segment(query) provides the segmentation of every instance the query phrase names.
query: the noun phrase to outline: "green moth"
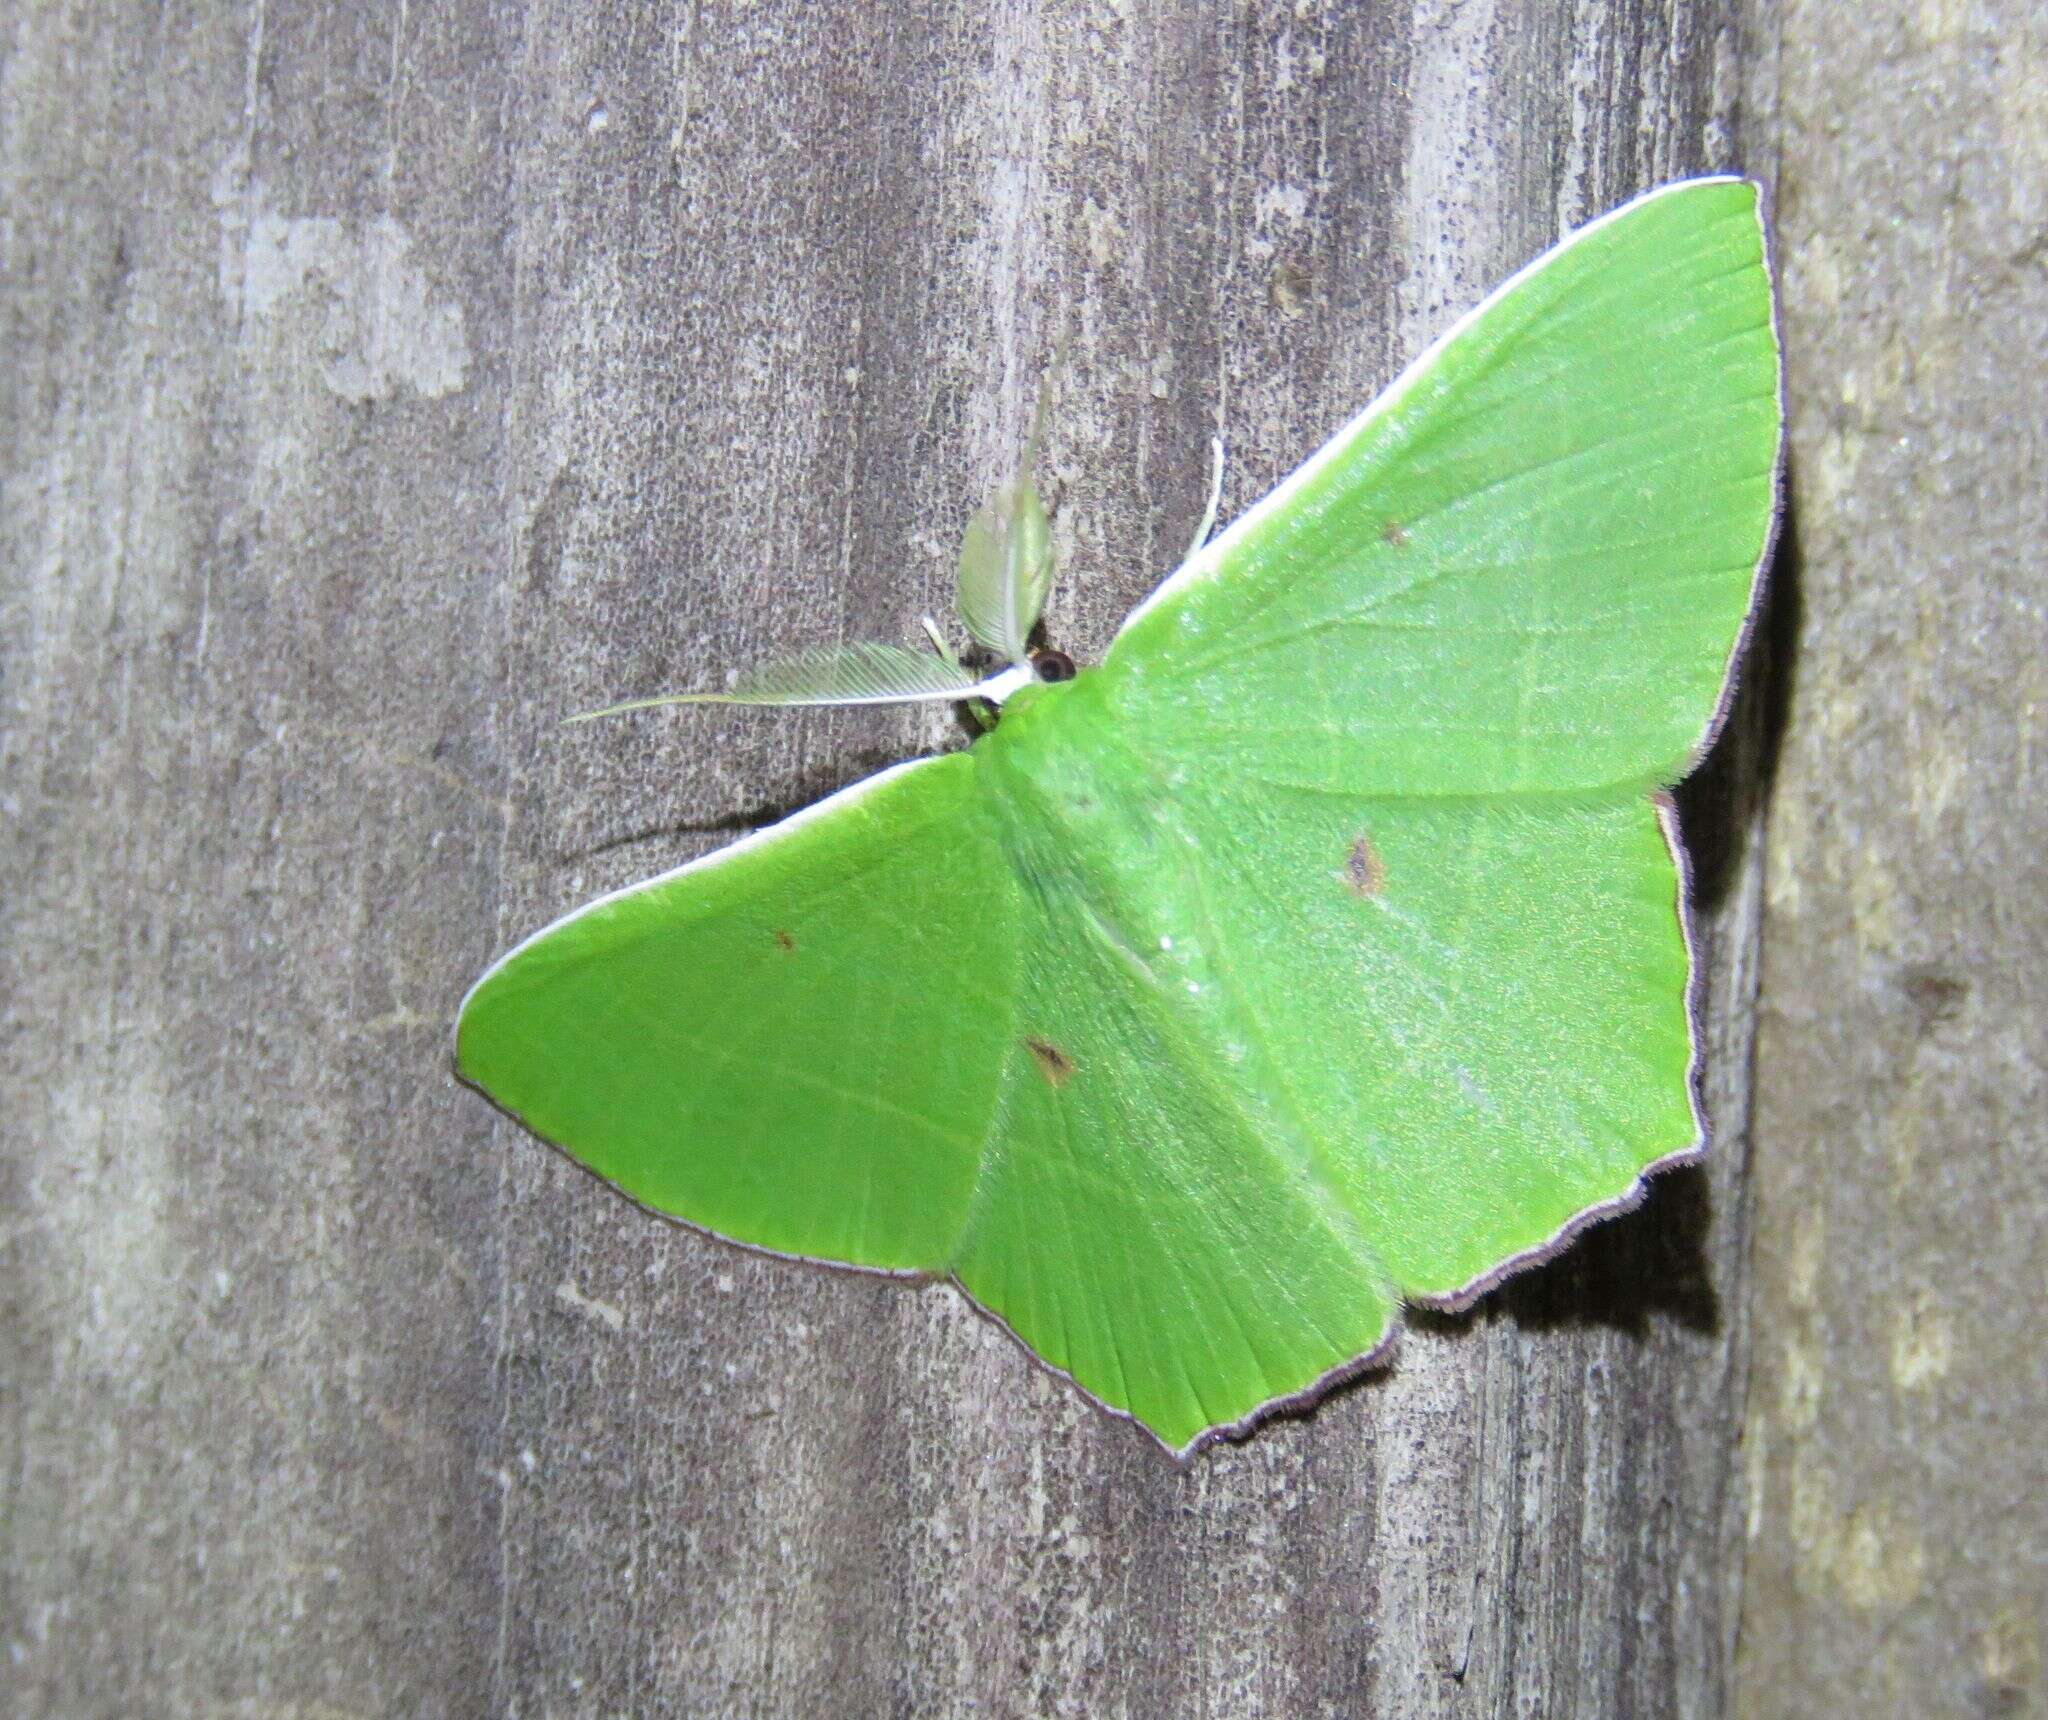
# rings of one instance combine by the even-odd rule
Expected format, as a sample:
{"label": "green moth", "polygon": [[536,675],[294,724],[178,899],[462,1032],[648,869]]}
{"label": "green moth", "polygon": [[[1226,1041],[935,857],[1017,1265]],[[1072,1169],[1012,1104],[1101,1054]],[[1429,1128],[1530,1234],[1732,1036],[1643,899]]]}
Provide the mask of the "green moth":
{"label": "green moth", "polygon": [[756,672],[716,697],[774,702],[970,699],[997,719],[966,749],[898,765],[708,857],[585,906],[520,944],[480,978],[459,1012],[458,1070],[506,1110],[648,1207],[758,1249],[840,1265],[952,1279],[1053,1369],[1181,1454],[1315,1394],[1383,1351],[1404,1303],[1457,1308],[1641,1195],[1645,1174],[1700,1152],[1685,881],[1668,788],[1696,763],[1721,717],[1774,528],[1781,449],[1780,363],[1758,188],[1740,178],[1669,184],[1571,234],[1467,314],[1278,489],[1193,553],[1121,626],[1102,663],[1066,678],[1026,649],[1051,576],[1045,516],[1026,468],[974,518],[961,562],[960,617],[1002,667],[979,675],[939,652],[848,646]]}

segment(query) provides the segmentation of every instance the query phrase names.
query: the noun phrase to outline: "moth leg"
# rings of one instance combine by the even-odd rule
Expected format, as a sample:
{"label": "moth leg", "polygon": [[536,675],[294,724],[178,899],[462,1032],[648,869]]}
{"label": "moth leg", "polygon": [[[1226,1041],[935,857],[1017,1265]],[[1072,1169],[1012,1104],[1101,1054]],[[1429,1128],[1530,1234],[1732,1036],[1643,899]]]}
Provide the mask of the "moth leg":
{"label": "moth leg", "polygon": [[933,618],[927,615],[920,617],[920,624],[930,641],[935,652],[949,667],[957,669],[960,665]]}
{"label": "moth leg", "polygon": [[1212,479],[1206,507],[1184,560],[1200,551],[1209,538],[1217,517],[1222,489],[1224,458],[1224,443],[1220,434],[1211,437],[1212,465]]}

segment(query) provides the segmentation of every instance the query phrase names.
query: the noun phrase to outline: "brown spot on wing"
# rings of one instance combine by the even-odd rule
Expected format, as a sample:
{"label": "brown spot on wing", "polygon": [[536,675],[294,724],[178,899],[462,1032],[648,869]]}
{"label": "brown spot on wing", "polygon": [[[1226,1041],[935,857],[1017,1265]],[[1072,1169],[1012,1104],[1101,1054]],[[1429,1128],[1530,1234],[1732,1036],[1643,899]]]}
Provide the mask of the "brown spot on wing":
{"label": "brown spot on wing", "polygon": [[1074,1063],[1060,1048],[1049,1041],[1034,1036],[1026,1038],[1024,1042],[1039,1072],[1048,1084],[1056,1088],[1064,1085],[1074,1072]]}
{"label": "brown spot on wing", "polygon": [[1386,878],[1383,862],[1367,836],[1362,832],[1354,838],[1347,853],[1343,875],[1346,887],[1361,898],[1371,898],[1380,895]]}
{"label": "brown spot on wing", "polygon": [[1408,541],[1408,533],[1397,521],[1387,520],[1380,531],[1383,541],[1392,547],[1400,548]]}
{"label": "brown spot on wing", "polygon": [[773,935],[778,948],[786,952],[793,952],[796,946],[793,938],[786,930],[776,930]]}

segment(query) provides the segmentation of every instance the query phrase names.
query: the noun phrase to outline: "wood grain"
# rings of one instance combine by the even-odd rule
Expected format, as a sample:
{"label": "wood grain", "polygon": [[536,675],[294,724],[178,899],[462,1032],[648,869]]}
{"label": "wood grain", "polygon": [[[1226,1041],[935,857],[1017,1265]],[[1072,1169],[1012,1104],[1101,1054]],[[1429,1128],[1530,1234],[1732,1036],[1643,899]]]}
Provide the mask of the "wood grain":
{"label": "wood grain", "polygon": [[447,1024],[468,979],[508,941],[589,894],[654,872],[896,756],[958,739],[937,716],[698,713],[560,731],[560,715],[842,632],[902,639],[945,592],[963,518],[1011,457],[1060,343],[1046,462],[1064,568],[1051,632],[1085,659],[1170,563],[1202,507],[1211,429],[1230,434],[1225,516],[1267,489],[1463,306],[1571,224],[1678,173],[1771,161],[1742,104],[1773,52],[1762,18],[1715,1],[1360,5],[1323,0],[944,6],[450,0],[161,8],[131,0],[0,8],[5,617],[0,630],[0,1089],[5,1096],[0,1615],[14,1708],[42,1714],[748,1713],[1713,1714],[1726,1705],[1736,1612],[1750,1056],[1766,698],[1752,696],[1684,805],[1707,910],[1709,1163],[1466,1318],[1417,1322],[1392,1371],[1182,1471],[1044,1376],[956,1297],[767,1263],[659,1224],[607,1193],[451,1081]]}
{"label": "wood grain", "polygon": [[2048,1269],[2041,1168],[2048,1145],[2048,763],[2044,465],[2048,467],[2048,23],[2037,6],[1888,5],[1855,14],[1790,0],[1779,98],[1785,138],[1781,225],[1790,363],[1796,612],[1786,630],[1794,677],[1772,821],[1758,1087],[1757,1370],[1745,1443],[1751,1498],[1739,1706],[1754,1715],[1913,1714],[2005,1720],[2048,1713],[2041,1649],[2048,1632],[2048,1365],[2034,1312]]}

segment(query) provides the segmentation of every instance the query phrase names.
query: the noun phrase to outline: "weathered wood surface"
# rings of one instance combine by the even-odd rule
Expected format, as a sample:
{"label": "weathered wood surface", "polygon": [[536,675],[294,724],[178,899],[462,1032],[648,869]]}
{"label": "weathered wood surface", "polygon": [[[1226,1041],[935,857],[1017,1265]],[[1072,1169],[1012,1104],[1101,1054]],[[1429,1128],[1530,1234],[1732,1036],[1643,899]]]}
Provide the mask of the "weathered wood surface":
{"label": "weathered wood surface", "polygon": [[1797,642],[1787,728],[1773,798],[1758,1058],[1756,1373],[1746,1445],[1754,1498],[1742,1625],[1741,1707],[1755,1714],[2010,1717],[2048,1714],[2048,1357],[2037,1306],[2048,1272],[2042,1167],[2048,1158],[2048,571],[2048,14],[2027,0],[1850,8],[1786,0],[1780,217],[1791,388]]}
{"label": "weathered wood surface", "polygon": [[17,1],[2,10],[4,626],[0,626],[0,1103],[5,1112],[0,1613],[8,1707],[35,1714],[779,1713],[1712,1714],[1727,1705],[1737,1610],[1749,1066],[1764,700],[1752,698],[1687,805],[1709,915],[1711,1163],[1468,1318],[1418,1324],[1390,1372],[1182,1471],[1045,1377],[957,1298],[762,1262],[647,1219],[501,1120],[449,1076],[449,1015],[479,965],[546,916],[948,733],[919,717],[697,715],[560,733],[561,713],[843,631],[902,638],[943,596],[958,525],[1013,452],[1046,358],[1067,337],[1047,462],[1067,569],[1052,628],[1085,657],[1168,564],[1200,508],[1211,425],[1232,436],[1226,512],[1266,489],[1466,302],[1573,222],[1676,173],[1771,159],[1742,102],[1776,50],[1734,0],[1377,6],[1286,0],[973,6],[252,0],[247,6]]}

